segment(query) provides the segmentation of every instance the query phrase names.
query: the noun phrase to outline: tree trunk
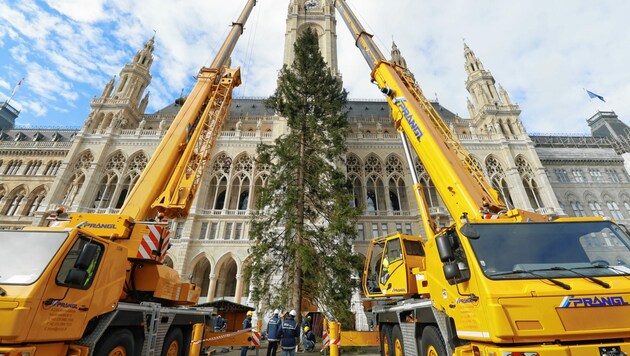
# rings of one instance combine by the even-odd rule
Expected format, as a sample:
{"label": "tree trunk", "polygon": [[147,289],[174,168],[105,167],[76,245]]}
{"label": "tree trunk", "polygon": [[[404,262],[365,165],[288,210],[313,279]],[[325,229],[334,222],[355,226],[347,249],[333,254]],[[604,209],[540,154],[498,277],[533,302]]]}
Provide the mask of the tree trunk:
{"label": "tree trunk", "polygon": [[[300,151],[299,155],[300,163],[298,167],[297,187],[298,191],[296,235],[296,244],[298,249],[302,247],[303,242],[305,198],[304,196],[305,192],[304,184],[305,184],[304,172],[305,150],[305,137],[306,125],[303,121],[300,136]],[[297,318],[298,324],[301,320],[301,312],[303,288],[302,271],[302,261],[301,254],[299,251],[296,255],[293,285],[293,292],[292,301],[297,313]]]}

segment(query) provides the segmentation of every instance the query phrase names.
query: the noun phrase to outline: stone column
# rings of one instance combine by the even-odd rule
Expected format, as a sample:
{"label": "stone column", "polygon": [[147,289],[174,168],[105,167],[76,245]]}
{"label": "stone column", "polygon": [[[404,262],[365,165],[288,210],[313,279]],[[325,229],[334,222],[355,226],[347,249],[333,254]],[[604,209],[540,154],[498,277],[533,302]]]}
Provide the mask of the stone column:
{"label": "stone column", "polygon": [[235,294],[234,301],[236,303],[240,303],[241,301],[242,296],[244,287],[243,276],[240,272],[236,274],[236,279],[237,281]]}
{"label": "stone column", "polygon": [[217,277],[215,273],[210,273],[209,278],[210,278],[210,282],[208,291],[207,300],[208,302],[212,302],[214,299],[216,290],[217,282]]}

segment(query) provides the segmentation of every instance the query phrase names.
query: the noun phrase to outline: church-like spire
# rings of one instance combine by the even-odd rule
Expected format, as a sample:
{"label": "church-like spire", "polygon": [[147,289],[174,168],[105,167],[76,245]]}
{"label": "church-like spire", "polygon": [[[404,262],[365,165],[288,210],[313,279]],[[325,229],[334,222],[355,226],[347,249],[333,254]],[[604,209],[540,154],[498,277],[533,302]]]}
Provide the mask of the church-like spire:
{"label": "church-like spire", "polygon": [[391,58],[392,62],[404,68],[408,69],[406,60],[405,60],[400,51],[395,43],[396,42],[392,42]]}
{"label": "church-like spire", "polygon": [[100,98],[95,98],[91,103],[92,111],[85,125],[87,129],[93,129],[106,130],[110,128],[132,128],[137,126],[148,104],[149,96],[142,97],[151,80],[150,70],[153,60],[153,52],[156,39],[152,36],[135,55],[130,63],[126,64],[121,71],[117,83],[114,78],[106,85]]}
{"label": "church-like spire", "polygon": [[108,97],[111,95],[113,88],[116,76],[114,76],[108,83],[105,87],[102,93],[101,97],[104,98]]}
{"label": "church-like spire", "polygon": [[144,46],[141,50],[137,52],[132,62],[145,67],[148,69],[151,67],[153,60],[153,54],[155,41],[154,36],[146,42]]}
{"label": "church-like spire", "polygon": [[466,71],[469,75],[477,71],[483,71],[485,70],[481,61],[477,58],[472,50],[468,47],[466,43],[464,43],[465,66]]}
{"label": "church-like spire", "polygon": [[500,103],[499,96],[495,84],[495,79],[489,71],[485,70],[481,62],[470,48],[464,42],[465,69],[468,75],[466,83],[466,87],[472,97],[474,105],[477,109],[479,109],[486,105],[495,105]]}

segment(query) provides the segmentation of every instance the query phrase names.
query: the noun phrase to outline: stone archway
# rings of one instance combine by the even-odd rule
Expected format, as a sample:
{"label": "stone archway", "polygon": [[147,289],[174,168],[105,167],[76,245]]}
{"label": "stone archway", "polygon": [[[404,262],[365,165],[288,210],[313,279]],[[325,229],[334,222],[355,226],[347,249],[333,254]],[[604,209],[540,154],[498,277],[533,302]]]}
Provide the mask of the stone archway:
{"label": "stone archway", "polygon": [[195,265],[192,272],[192,283],[201,288],[200,301],[198,302],[203,302],[207,301],[210,283],[210,277],[211,267],[210,262],[205,258],[201,258]]}
{"label": "stone archway", "polygon": [[237,278],[241,276],[238,275],[238,265],[232,256],[225,256],[225,258],[216,265],[217,277],[216,286],[214,294],[214,299],[223,299],[238,302],[234,299],[241,299],[237,298],[237,286],[238,282]]}

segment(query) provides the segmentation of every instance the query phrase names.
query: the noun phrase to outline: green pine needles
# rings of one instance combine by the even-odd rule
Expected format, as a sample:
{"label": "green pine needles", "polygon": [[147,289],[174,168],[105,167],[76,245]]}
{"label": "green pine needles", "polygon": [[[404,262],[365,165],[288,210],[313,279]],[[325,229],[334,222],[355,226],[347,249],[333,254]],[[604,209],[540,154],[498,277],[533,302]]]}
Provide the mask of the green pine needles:
{"label": "green pine needles", "polygon": [[352,251],[351,241],[355,236],[356,219],[360,211],[352,206],[352,189],[345,176],[343,160],[347,149],[345,141],[348,130],[347,114],[343,109],[347,99],[347,92],[343,89],[341,81],[331,73],[320,53],[317,34],[308,28],[298,39],[294,46],[295,60],[291,67],[286,66],[281,70],[276,92],[264,103],[287,120],[288,133],[278,138],[273,145],[260,144],[257,149],[258,163],[271,167],[265,186],[259,190],[256,202],[258,212],[252,222],[250,237],[254,242],[246,273],[253,290],[253,300],[265,308],[295,309],[299,314],[304,307],[316,305],[328,315],[349,326],[352,319],[350,300],[357,288],[363,259]]}

